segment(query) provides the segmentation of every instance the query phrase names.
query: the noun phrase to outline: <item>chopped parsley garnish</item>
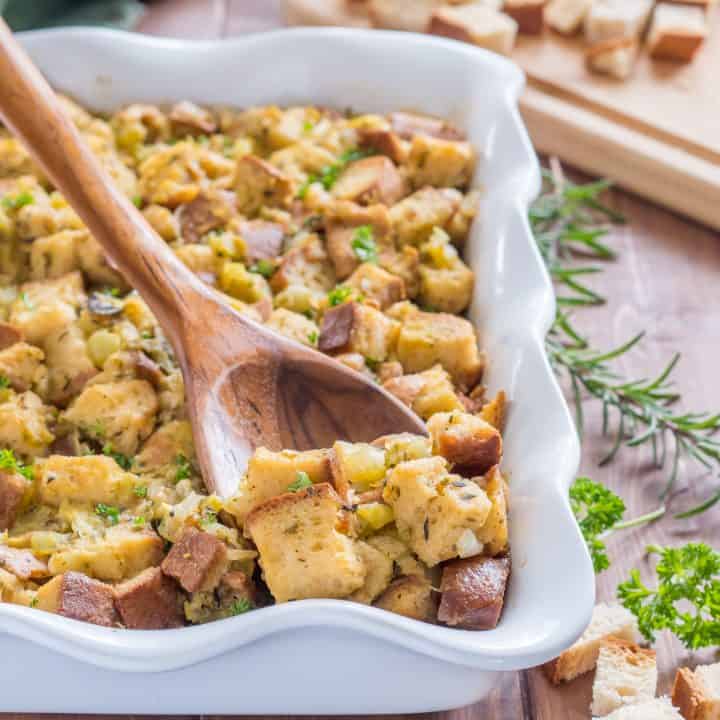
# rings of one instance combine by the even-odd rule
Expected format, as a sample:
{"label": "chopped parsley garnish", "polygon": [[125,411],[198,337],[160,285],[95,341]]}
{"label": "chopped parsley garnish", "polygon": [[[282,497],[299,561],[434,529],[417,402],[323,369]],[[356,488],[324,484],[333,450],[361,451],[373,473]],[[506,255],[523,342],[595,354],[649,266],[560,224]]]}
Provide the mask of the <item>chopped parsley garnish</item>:
{"label": "chopped parsley garnish", "polygon": [[131,458],[119,452],[115,452],[111,443],[107,443],[103,446],[102,451],[103,455],[110,457],[123,469],[127,471],[132,467],[133,462]]}
{"label": "chopped parsley garnish", "polygon": [[206,507],[204,510],[204,514],[200,521],[200,526],[206,527],[217,523],[217,512],[211,508]]}
{"label": "chopped parsley garnish", "polygon": [[9,378],[3,375],[0,375],[0,389],[5,389],[10,387],[10,382]]}
{"label": "chopped parsley garnish", "polygon": [[120,289],[116,287],[107,287],[102,290],[103,294],[113,297],[117,298],[122,294]]}
{"label": "chopped parsley garnish", "polygon": [[720,646],[720,552],[703,543],[690,543],[682,547],[665,547],[651,546],[647,548],[648,554],[658,556],[659,560],[656,567],[657,587],[649,587],[644,584],[637,569],[632,570],[630,579],[618,586],[618,597],[624,606],[637,617],[639,629],[649,642],[653,642],[658,631],[670,630],[691,650]]}
{"label": "chopped parsley garnish", "polygon": [[255,608],[251,601],[246,598],[240,598],[232,603],[230,607],[230,612],[232,616],[243,614]]}
{"label": "chopped parsley garnish", "polygon": [[32,302],[29,298],[26,292],[24,292],[24,291],[20,293],[20,298],[21,300],[27,308],[27,309],[31,310],[35,307],[34,306]]}
{"label": "chopped parsley garnish", "polygon": [[35,608],[38,606],[39,600],[37,597],[34,597],[31,601],[28,607]]}
{"label": "chopped parsley garnish", "polygon": [[6,470],[20,474],[28,480],[33,480],[34,476],[34,469],[32,465],[26,465],[18,461],[11,449],[0,450],[0,470]]}
{"label": "chopped parsley garnish", "polygon": [[132,201],[134,205],[138,208],[142,207],[143,202],[143,198],[139,195],[137,195],[132,197]]}
{"label": "chopped parsley garnish", "polygon": [[146,524],[146,518],[143,516],[135,516],[133,520],[133,527],[138,528],[143,528]]}
{"label": "chopped parsley garnish", "polygon": [[300,199],[304,199],[310,186],[317,182],[322,183],[324,190],[329,190],[334,186],[343,170],[350,164],[356,161],[367,157],[373,154],[371,150],[359,149],[355,148],[345,152],[339,157],[338,161],[323,168],[319,174],[311,174],[299,189],[298,196]]}
{"label": "chopped parsley garnish", "polygon": [[308,334],[308,340],[311,344],[315,345],[317,343],[318,339],[318,332],[314,330]]}
{"label": "chopped parsley garnish", "polygon": [[106,519],[113,525],[118,524],[119,520],[120,510],[118,507],[107,505],[103,503],[98,503],[95,508],[95,511],[97,515]]}
{"label": "chopped parsley garnish", "polygon": [[333,307],[340,305],[349,299],[352,293],[352,288],[345,286],[339,285],[328,293],[328,301],[330,306]]}
{"label": "chopped parsley garnish", "polygon": [[133,491],[135,496],[139,498],[147,498],[148,494],[148,490],[147,486],[135,486]]}
{"label": "chopped parsley garnish", "polygon": [[265,259],[261,259],[247,268],[250,272],[261,275],[266,278],[270,278],[275,272],[277,268],[273,261]]}
{"label": "chopped parsley garnish", "polygon": [[177,468],[175,475],[175,482],[179,482],[190,477],[192,469],[191,465],[187,457],[182,454],[178,454],[175,459],[175,461]]}
{"label": "chopped parsley garnish", "polygon": [[316,312],[313,308],[308,308],[304,310],[303,309],[302,313],[305,317],[311,320],[314,320],[316,316]]}
{"label": "chopped parsley garnish", "polygon": [[314,121],[308,120],[304,122],[303,127],[303,131],[305,134],[309,133],[314,129],[315,125]]}
{"label": "chopped parsley garnish", "polygon": [[7,196],[2,199],[2,205],[5,209],[16,210],[30,204],[34,203],[34,196],[28,192],[20,192],[19,194],[13,197]]}
{"label": "chopped parsley garnish", "polygon": [[351,245],[356,257],[362,262],[378,263],[377,245],[374,238],[373,230],[371,225],[361,225],[354,232]]}
{"label": "chopped parsley garnish", "polygon": [[296,476],[296,480],[287,487],[288,492],[297,492],[311,486],[312,482],[309,476],[306,472],[302,471],[298,471]]}
{"label": "chopped parsley garnish", "polygon": [[369,357],[365,357],[365,364],[371,371],[376,372],[378,368],[381,363],[381,361],[374,358]]}

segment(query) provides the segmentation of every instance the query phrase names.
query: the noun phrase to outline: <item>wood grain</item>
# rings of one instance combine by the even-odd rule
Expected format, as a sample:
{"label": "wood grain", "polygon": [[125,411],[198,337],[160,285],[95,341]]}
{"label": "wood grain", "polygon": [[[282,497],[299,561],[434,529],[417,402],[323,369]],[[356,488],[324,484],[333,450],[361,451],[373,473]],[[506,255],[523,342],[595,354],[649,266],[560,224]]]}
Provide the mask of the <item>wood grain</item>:
{"label": "wood grain", "polygon": [[[622,360],[621,370],[631,376],[648,376],[678,349],[684,353],[676,377],[688,407],[698,410],[720,408],[720,378],[717,371],[717,349],[720,345],[717,295],[720,278],[720,237],[714,232],[689,222],[623,191],[614,191],[610,201],[625,213],[629,222],[608,239],[620,255],[594,283],[597,290],[609,298],[608,305],[576,313],[576,322],[601,348],[624,340],[642,328],[649,332],[642,348]],[[566,688],[551,688],[539,672],[506,675],[485,702],[456,711],[404,718],[443,720],[587,720],[591,680],[589,676]],[[611,599],[617,584],[632,567],[646,568],[643,555],[647,543],[677,544],[700,538],[720,547],[720,512],[715,511],[687,523],[667,518],[648,529],[631,531],[610,539],[609,545],[614,565],[598,579],[598,598]],[[646,457],[636,451],[624,450],[610,467],[598,468],[597,463],[607,446],[607,440],[590,431],[584,440],[583,472],[610,485],[625,497],[631,516],[640,514],[657,505],[657,492],[664,475],[649,470]],[[152,5],[141,26],[162,34],[175,34],[182,37],[203,36],[207,28],[193,28],[202,6],[210,13],[215,1],[195,0],[192,11],[184,0],[167,0]],[[667,691],[674,669],[681,663],[711,659],[707,654],[690,654],[664,636],[657,645],[661,674],[661,690]],[[689,504],[718,481],[683,471],[680,479],[687,490],[676,502]],[[282,23],[279,3],[248,2],[246,6],[263,9],[264,22],[270,25]],[[226,26],[240,32],[246,25],[242,0],[229,0],[227,10],[239,16]],[[9,720],[48,720],[54,716],[9,715]],[[589,418],[588,427],[600,427]]]}

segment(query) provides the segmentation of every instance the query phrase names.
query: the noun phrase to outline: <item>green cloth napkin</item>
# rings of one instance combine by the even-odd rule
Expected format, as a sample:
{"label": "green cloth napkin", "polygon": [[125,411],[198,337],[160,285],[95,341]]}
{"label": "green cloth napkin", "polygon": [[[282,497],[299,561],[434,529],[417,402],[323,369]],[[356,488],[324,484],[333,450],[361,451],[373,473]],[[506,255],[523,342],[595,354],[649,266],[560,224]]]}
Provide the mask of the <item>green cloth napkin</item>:
{"label": "green cloth napkin", "polygon": [[47,27],[55,27],[65,25],[93,25],[108,26],[124,29],[130,29],[136,24],[143,12],[143,4],[138,0],[0,0],[0,12],[13,30],[18,31]]}

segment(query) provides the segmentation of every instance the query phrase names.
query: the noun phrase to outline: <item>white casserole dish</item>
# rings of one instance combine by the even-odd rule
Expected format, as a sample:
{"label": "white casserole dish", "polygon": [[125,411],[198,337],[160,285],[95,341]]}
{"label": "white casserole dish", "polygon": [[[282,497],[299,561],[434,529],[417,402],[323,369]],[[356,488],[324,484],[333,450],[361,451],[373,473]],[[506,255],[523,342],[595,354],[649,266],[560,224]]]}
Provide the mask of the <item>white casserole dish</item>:
{"label": "white casserole dish", "polygon": [[0,604],[0,711],[219,714],[290,714],[424,712],[460,706],[482,698],[497,680],[497,673],[526,668],[546,661],[571,644],[587,625],[594,600],[594,579],[590,561],[567,501],[567,489],[579,463],[579,446],[573,422],[544,354],[543,339],[554,315],[554,293],[529,231],[526,208],[539,191],[539,167],[516,108],[524,77],[514,65],[496,56],[450,41],[406,34],[344,30],[307,29],[273,32],[220,43],[187,43],[98,30],[69,30],[29,33],[21,39],[51,83],[92,109],[108,111],[131,101],[165,103],[187,98],[199,103],[235,105],[312,103],[374,111],[413,109],[453,119],[484,154],[475,183],[486,190],[465,256],[478,275],[472,313],[490,360],[487,380],[491,389],[504,388],[513,400],[505,435],[505,465],[512,487],[510,526],[514,568],[502,621],[493,632],[469,632],[428,625],[362,605],[339,601],[311,600],[277,606],[204,626],[156,632],[110,630],[7,604]]}

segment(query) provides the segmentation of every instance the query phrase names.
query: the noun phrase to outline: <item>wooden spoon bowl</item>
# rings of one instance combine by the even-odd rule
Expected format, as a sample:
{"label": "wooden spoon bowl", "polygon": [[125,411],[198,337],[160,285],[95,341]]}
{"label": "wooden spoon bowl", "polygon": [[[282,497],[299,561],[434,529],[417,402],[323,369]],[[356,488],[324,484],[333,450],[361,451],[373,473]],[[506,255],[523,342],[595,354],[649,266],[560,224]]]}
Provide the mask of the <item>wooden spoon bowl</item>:
{"label": "wooden spoon bowl", "polygon": [[53,183],[64,195],[115,264],[148,303],[172,345],[184,374],[186,399],[193,427],[197,456],[208,490],[226,496],[233,493],[255,447],[307,449],[327,447],[337,440],[368,441],[384,434],[403,432],[426,433],[424,424],[414,413],[365,376],[316,351],[282,337],[232,310],[221,297],[186,268],[128,199],[116,189],[75,129],[48,84],[14,39],[8,27],[0,19],[0,114],[5,122],[24,142]]}

